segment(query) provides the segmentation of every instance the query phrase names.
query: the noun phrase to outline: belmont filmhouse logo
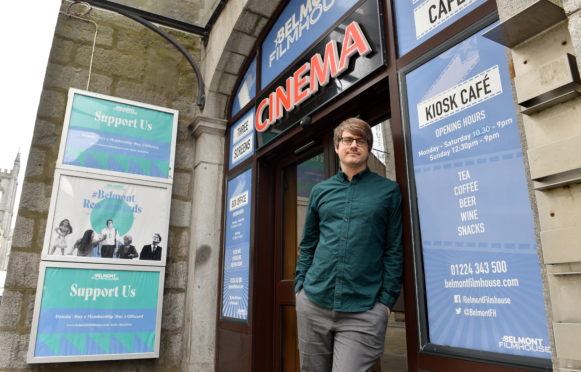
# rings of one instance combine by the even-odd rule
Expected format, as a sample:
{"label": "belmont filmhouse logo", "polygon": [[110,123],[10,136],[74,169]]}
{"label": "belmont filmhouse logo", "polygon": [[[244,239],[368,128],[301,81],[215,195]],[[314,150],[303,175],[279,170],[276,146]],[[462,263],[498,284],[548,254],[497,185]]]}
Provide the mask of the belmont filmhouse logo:
{"label": "belmont filmhouse logo", "polygon": [[118,281],[119,279],[117,276],[117,274],[111,273],[96,273],[90,278],[93,280],[103,280],[114,281]]}
{"label": "belmont filmhouse logo", "polygon": [[524,337],[520,336],[504,335],[499,342],[499,347],[506,349],[509,349],[525,351],[538,352],[550,354],[551,352],[551,347],[545,344],[545,340],[542,338]]}
{"label": "belmont filmhouse logo", "polygon": [[275,44],[274,49],[269,56],[269,68],[276,62],[291,48],[293,43],[298,42],[302,37],[304,33],[321,20],[325,13],[335,6],[336,0],[305,0],[300,6],[298,12],[293,12],[278,30],[274,42]]}

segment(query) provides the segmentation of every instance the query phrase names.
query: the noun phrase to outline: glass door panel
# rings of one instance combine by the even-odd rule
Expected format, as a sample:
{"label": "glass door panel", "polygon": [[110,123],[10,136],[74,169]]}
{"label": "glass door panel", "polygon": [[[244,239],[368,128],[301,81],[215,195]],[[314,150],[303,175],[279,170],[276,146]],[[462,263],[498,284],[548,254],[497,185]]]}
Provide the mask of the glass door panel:
{"label": "glass door panel", "polygon": [[277,287],[279,292],[276,296],[281,299],[280,307],[282,354],[282,371],[287,372],[299,371],[299,357],[297,343],[296,314],[294,304],[294,279],[296,263],[299,251],[299,245],[303,229],[311,188],[326,177],[325,168],[325,157],[323,151],[317,154],[283,169],[282,174],[283,200],[283,232],[281,272],[281,279]]}

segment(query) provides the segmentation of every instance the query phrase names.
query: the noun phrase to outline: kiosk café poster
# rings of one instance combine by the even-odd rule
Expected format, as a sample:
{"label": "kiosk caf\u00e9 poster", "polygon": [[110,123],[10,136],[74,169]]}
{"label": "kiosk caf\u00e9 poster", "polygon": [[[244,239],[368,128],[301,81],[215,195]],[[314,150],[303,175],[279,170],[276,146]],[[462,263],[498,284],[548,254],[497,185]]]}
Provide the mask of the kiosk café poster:
{"label": "kiosk caf\u00e9 poster", "polygon": [[145,185],[142,180],[139,184],[110,177],[99,179],[86,178],[82,173],[61,171],[56,173],[56,180],[44,243],[43,259],[65,261],[76,261],[128,263],[143,265],[163,265],[165,261],[169,220],[170,190],[167,184]]}
{"label": "kiosk caf\u00e9 poster", "polygon": [[505,48],[483,37],[481,31],[407,74],[405,80],[408,98],[409,121],[423,254],[430,342],[441,345],[539,358],[551,358],[540,269],[520,139]]}
{"label": "kiosk caf\u00e9 poster", "polygon": [[82,91],[70,89],[67,111],[68,122],[64,152],[61,148],[62,164],[105,171],[119,172],[130,175],[155,177],[157,180],[170,178],[173,165],[173,155],[177,123],[177,111]]}
{"label": "kiosk caf\u00e9 poster", "polygon": [[39,286],[42,290],[34,316],[33,332],[29,349],[29,360],[36,358],[57,358],[50,361],[57,361],[59,356],[61,361],[85,360],[81,357],[109,356],[114,355],[118,358],[129,357],[156,357],[159,349],[159,340],[161,305],[160,283],[163,279],[163,269],[159,268],[134,271],[114,269],[115,265],[108,265],[98,269],[95,265],[80,264],[68,264],[69,267],[50,267],[45,262],[43,279]]}

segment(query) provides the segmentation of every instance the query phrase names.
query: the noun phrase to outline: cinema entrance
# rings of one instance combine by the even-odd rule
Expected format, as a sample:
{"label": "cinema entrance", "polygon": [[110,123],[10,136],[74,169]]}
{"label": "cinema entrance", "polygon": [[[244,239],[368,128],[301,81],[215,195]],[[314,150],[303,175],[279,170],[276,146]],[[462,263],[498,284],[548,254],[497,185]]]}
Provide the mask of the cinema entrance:
{"label": "cinema entrance", "polygon": [[[332,129],[347,117],[360,117],[373,125],[374,143],[367,166],[373,171],[399,183],[403,198],[404,240],[404,289],[388,325],[385,356],[374,370],[489,371],[547,370],[550,366],[550,347],[534,231],[518,127],[511,85],[509,64],[504,48],[485,36],[496,26],[497,15],[494,1],[450,2],[395,2],[375,0],[345,1],[290,1],[281,6],[258,42],[255,54],[248,60],[230,108],[231,116],[227,134],[220,300],[217,317],[216,366],[219,371],[298,371],[298,359],[293,278],[306,207],[312,185],[337,173],[338,163],[333,147]],[[530,319],[515,317],[526,311]]]}
{"label": "cinema entrance", "polygon": [[[269,163],[267,167],[272,169],[272,181],[274,185],[271,189],[274,208],[273,213],[274,240],[272,245],[265,245],[274,247],[274,263],[273,274],[274,278],[273,299],[274,346],[273,353],[275,366],[279,366],[276,371],[299,371],[297,341],[294,282],[295,268],[298,255],[298,248],[303,228],[310,191],[315,184],[335,174],[338,169],[338,160],[333,148],[332,128],[344,118],[323,118],[319,124],[329,127],[321,134],[298,142],[296,146],[288,147],[286,151],[281,151]],[[373,128],[375,146],[368,162],[370,170],[393,179],[395,177],[390,124],[384,112],[382,117],[370,117]],[[401,301],[392,316],[394,323],[389,325],[397,328],[388,337],[392,345],[400,345],[398,354],[393,348],[385,359],[393,363],[399,363],[400,371],[408,370],[406,366],[403,301]],[[398,339],[393,338],[397,334]]]}

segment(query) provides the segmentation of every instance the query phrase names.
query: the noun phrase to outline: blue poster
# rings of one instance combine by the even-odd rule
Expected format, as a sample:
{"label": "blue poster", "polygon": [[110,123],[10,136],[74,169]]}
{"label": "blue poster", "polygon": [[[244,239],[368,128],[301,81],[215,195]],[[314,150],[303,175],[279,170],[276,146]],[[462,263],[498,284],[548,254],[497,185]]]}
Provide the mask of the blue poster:
{"label": "blue poster", "polygon": [[481,31],[406,75],[413,167],[416,186],[426,290],[430,343],[476,350],[550,359],[551,353],[544,303],[542,282],[520,139],[505,48],[483,37]]}
{"label": "blue poster", "polygon": [[226,222],[223,275],[222,304],[221,317],[247,320],[248,315],[249,255],[250,245],[252,193],[252,169],[248,169],[243,173],[228,181],[227,188],[226,215]]}
{"label": "blue poster", "polygon": [[236,115],[245,105],[249,103],[251,99],[255,97],[256,93],[256,58],[253,59],[240,83],[238,88],[234,96],[234,100],[231,109],[231,116]]}
{"label": "blue poster", "polygon": [[118,98],[71,90],[72,99],[69,103],[70,114],[62,164],[98,170],[120,172],[126,174],[168,179],[173,165],[172,153],[175,140],[175,125],[177,125],[177,112],[172,110],[122,102]]}
{"label": "blue poster", "polygon": [[261,69],[261,88],[265,88],[271,82],[311,45],[328,29],[336,22],[358,1],[356,0],[291,0],[282,12],[263,42],[262,46]]}
{"label": "blue poster", "polygon": [[255,109],[252,108],[230,128],[229,166],[229,170],[250,157],[254,154],[255,144],[254,117]]}
{"label": "blue poster", "polygon": [[33,357],[68,357],[113,354],[150,353],[155,352],[157,334],[158,302],[160,271],[140,271],[47,267],[45,271],[41,304],[39,308],[38,322]]}
{"label": "blue poster", "polygon": [[485,0],[398,0],[393,2],[395,13],[399,56],[402,56],[466,14],[487,1]]}

